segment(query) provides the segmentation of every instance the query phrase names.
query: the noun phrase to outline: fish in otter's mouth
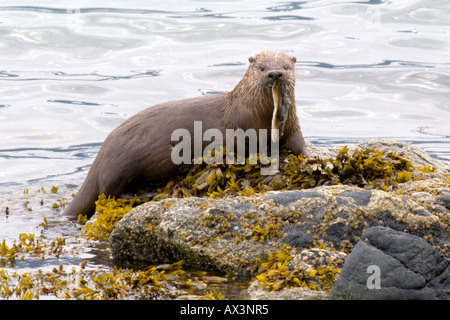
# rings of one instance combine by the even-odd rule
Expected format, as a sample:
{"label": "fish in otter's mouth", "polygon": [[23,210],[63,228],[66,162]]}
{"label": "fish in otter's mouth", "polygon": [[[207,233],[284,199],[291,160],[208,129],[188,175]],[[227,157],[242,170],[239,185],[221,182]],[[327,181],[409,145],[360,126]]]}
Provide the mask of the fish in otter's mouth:
{"label": "fish in otter's mouth", "polygon": [[271,138],[274,143],[278,141],[283,135],[284,128],[288,114],[288,112],[290,105],[289,93],[290,89],[287,83],[277,81],[273,83],[272,89],[272,93],[274,104],[274,109],[272,118],[271,131]]}

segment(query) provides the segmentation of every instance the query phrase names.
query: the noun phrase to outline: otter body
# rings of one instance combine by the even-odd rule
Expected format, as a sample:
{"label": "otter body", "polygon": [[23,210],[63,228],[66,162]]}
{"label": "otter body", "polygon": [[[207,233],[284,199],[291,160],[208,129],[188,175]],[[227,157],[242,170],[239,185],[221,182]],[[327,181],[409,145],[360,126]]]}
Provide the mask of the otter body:
{"label": "otter body", "polygon": [[130,118],[111,132],[104,142],[88,173],[87,177],[76,196],[63,213],[75,217],[81,214],[91,215],[95,208],[95,202],[101,193],[117,197],[147,184],[172,177],[176,174],[180,166],[173,163],[171,159],[171,151],[178,142],[170,140],[175,129],[187,129],[192,137],[194,133],[194,121],[202,121],[202,131],[210,129],[218,129],[223,133],[228,129],[271,129],[274,106],[272,87],[275,82],[281,83],[287,88],[283,93],[288,96],[289,104],[281,135],[280,146],[290,149],[293,153],[308,155],[296,113],[294,90],[295,82],[295,58],[281,52],[263,52],[249,59],[250,65],[243,78],[232,91],[215,95],[191,98],[167,102],[145,109]]}

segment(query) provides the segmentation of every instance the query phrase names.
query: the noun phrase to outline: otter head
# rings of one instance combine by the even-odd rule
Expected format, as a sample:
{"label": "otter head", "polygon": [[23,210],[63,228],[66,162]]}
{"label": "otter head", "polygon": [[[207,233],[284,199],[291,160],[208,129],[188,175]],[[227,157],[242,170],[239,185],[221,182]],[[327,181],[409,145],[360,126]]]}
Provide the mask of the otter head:
{"label": "otter head", "polygon": [[264,51],[254,56],[249,58],[250,65],[248,71],[249,72],[248,76],[260,86],[271,88],[275,82],[286,83],[292,87],[295,85],[295,66],[296,58],[290,56],[283,52],[274,52]]}
{"label": "otter head", "polygon": [[278,141],[284,132],[284,127],[291,107],[295,108],[294,88],[295,82],[295,66],[296,58],[288,55],[282,52],[270,52],[264,51],[257,55],[249,58],[250,66],[248,75],[258,87],[263,88],[271,89],[271,93],[273,102],[273,111],[271,125],[271,137],[274,142]]}

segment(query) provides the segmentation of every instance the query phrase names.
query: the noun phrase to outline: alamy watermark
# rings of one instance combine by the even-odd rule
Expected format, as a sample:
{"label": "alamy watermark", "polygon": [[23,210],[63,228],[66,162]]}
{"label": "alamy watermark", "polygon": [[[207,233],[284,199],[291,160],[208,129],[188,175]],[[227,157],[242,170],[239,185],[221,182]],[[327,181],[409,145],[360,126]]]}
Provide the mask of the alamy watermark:
{"label": "alamy watermark", "polygon": [[379,266],[375,265],[369,265],[366,272],[371,275],[367,278],[366,284],[367,288],[371,290],[376,289],[381,289],[381,270]]}
{"label": "alamy watermark", "polygon": [[[243,129],[226,129],[224,136],[221,130],[213,128],[208,129],[203,132],[203,128],[202,121],[194,121],[194,125],[193,138],[190,131],[186,129],[177,129],[172,132],[171,139],[172,142],[180,141],[173,148],[171,154],[171,159],[174,164],[200,164],[204,162],[208,164],[245,164],[247,155],[249,164],[261,164],[261,175],[272,175],[278,172],[279,166],[279,140],[274,141],[268,138],[268,129],[259,129],[258,131],[252,128],[244,131]],[[203,148],[203,143],[211,141],[207,146]],[[278,134],[278,129],[271,129],[276,131]]]}

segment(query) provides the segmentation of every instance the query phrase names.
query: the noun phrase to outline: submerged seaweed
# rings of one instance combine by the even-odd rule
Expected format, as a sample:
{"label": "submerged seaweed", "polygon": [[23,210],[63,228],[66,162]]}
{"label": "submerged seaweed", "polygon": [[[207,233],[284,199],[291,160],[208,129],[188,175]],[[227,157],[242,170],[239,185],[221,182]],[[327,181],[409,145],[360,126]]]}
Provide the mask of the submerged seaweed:
{"label": "submerged seaweed", "polygon": [[[114,267],[109,271],[101,271],[85,270],[83,263],[80,270],[74,267],[70,270],[64,269],[63,265],[54,268],[50,271],[39,271],[35,273],[26,272],[22,274],[15,272],[11,275],[6,269],[0,269],[0,299],[8,299],[17,297],[21,300],[27,300],[38,299],[42,296],[53,296],[60,299],[95,300],[149,299],[155,299],[165,296],[175,296],[181,293],[187,293],[196,291],[196,287],[202,287],[201,282],[191,279],[195,277],[190,272],[183,270],[183,261],[179,261],[169,265],[149,266],[141,270],[125,269]],[[204,299],[218,299],[222,297],[220,293],[206,292],[204,296],[197,296]]]}

